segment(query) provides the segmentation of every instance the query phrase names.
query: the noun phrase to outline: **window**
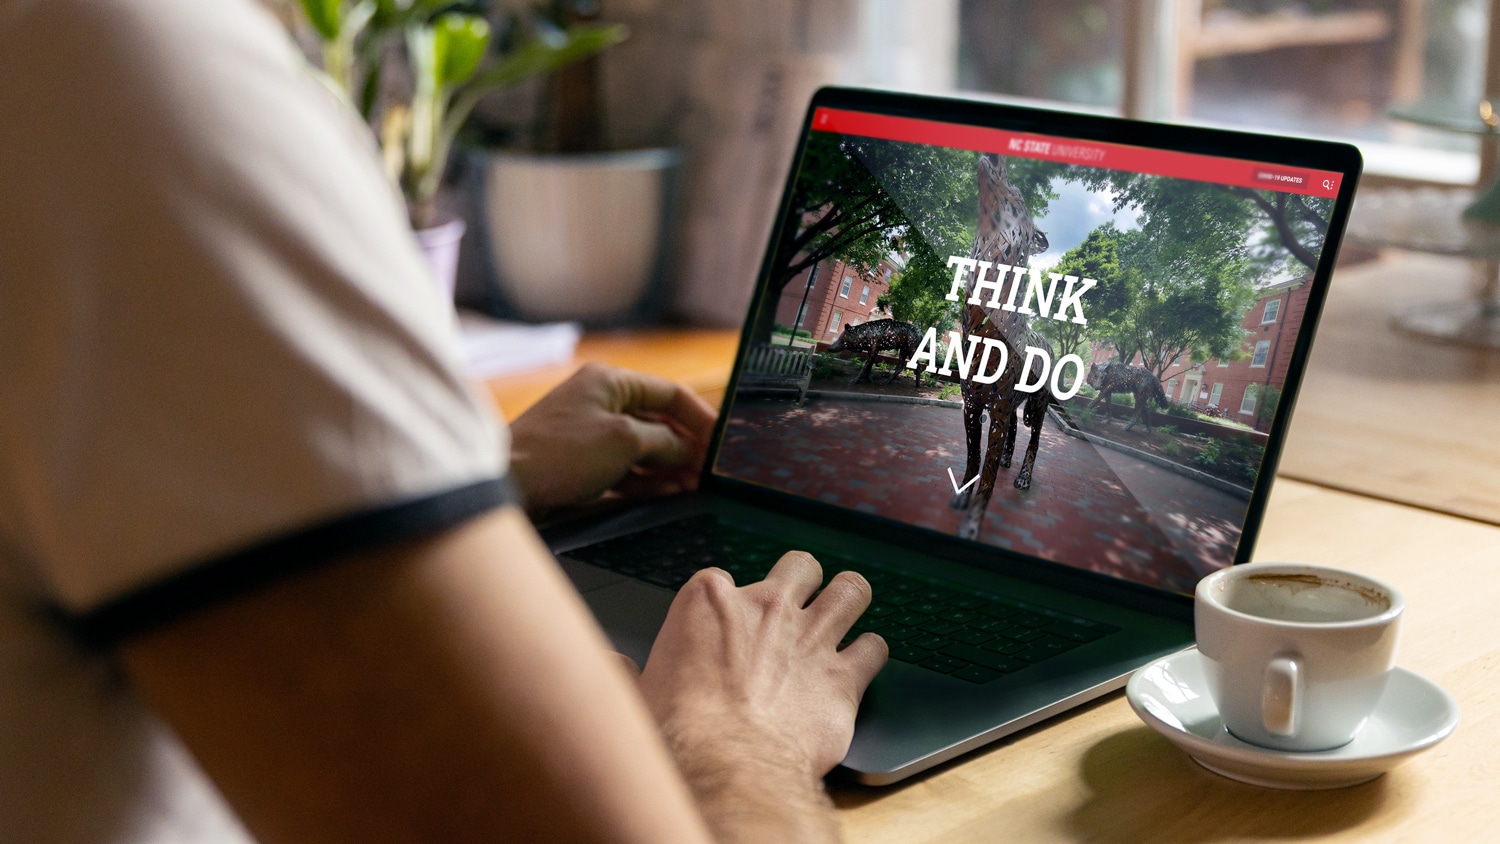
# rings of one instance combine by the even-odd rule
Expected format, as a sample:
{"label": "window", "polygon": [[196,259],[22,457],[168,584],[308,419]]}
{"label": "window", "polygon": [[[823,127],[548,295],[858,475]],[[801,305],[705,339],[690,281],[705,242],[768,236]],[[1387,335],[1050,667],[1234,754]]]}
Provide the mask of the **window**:
{"label": "window", "polygon": [[[1131,28],[1125,0],[1006,0],[959,0],[956,27],[956,70],[954,82],[958,88],[1116,109],[1122,104],[1126,58],[1125,33]],[[891,61],[889,57],[911,52],[897,48],[880,54],[890,68],[883,75],[897,78],[871,80],[878,83],[911,85],[922,80],[899,79],[900,67],[911,62]],[[902,32],[894,22],[892,38],[911,43],[921,37],[920,28],[908,24]],[[994,33],[1024,33],[1023,37],[1012,39],[994,37]],[[929,6],[942,6],[929,1],[920,6],[930,16]]]}
{"label": "window", "polygon": [[1270,324],[1276,322],[1279,312],[1279,308],[1281,300],[1278,298],[1267,302],[1264,309],[1261,320],[1262,325]]}
{"label": "window", "polygon": [[806,289],[810,290],[813,286],[816,280],[816,273],[810,271],[807,277],[806,285]]}
{"label": "window", "polygon": [[1269,351],[1270,341],[1266,340],[1257,342],[1250,366],[1253,367],[1265,367]]}
{"label": "window", "polygon": [[1217,367],[1222,368],[1226,367],[1230,364],[1226,359],[1220,358],[1217,362]]}
{"label": "window", "polygon": [[1170,400],[1173,396],[1177,388],[1177,381],[1175,378],[1168,381],[1165,388],[1165,396]]}
{"label": "window", "polygon": [[890,268],[886,268],[883,274],[882,283],[888,285],[892,274],[892,270]]}
{"label": "window", "polygon": [[1212,407],[1217,407],[1221,399],[1223,390],[1223,382],[1213,385],[1208,404]]}
{"label": "window", "polygon": [[869,297],[870,289],[870,285],[864,285],[859,300],[859,305],[866,305]]}
{"label": "window", "polygon": [[835,310],[830,323],[829,334],[837,331],[841,323],[843,316],[843,312]]}
{"label": "window", "polygon": [[848,298],[852,285],[854,277],[851,275],[846,275],[841,286],[839,296],[842,298]]}
{"label": "window", "polygon": [[959,90],[1062,103],[1143,119],[1237,124],[1304,135],[1332,135],[1358,141],[1370,172],[1472,185],[1478,172],[1477,136],[1412,126],[1387,117],[1387,105],[1428,99],[1451,105],[1455,114],[1484,98],[1486,57],[1500,45],[1487,46],[1489,2],[1476,0],[1022,0],[863,0],[845,5],[858,9],[858,62],[849,68],[860,84],[935,92]]}
{"label": "window", "polygon": [[859,325],[862,321],[857,317],[851,320],[848,327],[852,328]]}
{"label": "window", "polygon": [[1239,411],[1243,415],[1254,415],[1258,397],[1259,385],[1252,385],[1247,386]]}
{"label": "window", "polygon": [[1469,103],[1483,98],[1487,5],[1471,0],[1413,3],[1342,0],[1288,3],[1248,0],[1196,2],[1166,5],[1176,8],[1190,6],[1192,12],[1161,40],[1159,50],[1175,39],[1176,64],[1162,82],[1173,87],[1168,116],[1313,135],[1334,135],[1358,141],[1374,168],[1413,176],[1428,169],[1434,177],[1455,167],[1455,158],[1474,155],[1473,137],[1405,127],[1387,116],[1387,105],[1440,95],[1445,101]]}
{"label": "window", "polygon": [[804,302],[799,308],[794,324],[794,329],[800,328],[807,312],[807,304]]}

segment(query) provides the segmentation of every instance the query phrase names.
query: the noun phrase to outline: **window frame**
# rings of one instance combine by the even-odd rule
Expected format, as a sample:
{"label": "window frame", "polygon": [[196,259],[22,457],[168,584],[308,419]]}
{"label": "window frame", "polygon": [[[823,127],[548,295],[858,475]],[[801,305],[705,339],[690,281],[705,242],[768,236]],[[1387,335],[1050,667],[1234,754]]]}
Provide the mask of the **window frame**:
{"label": "window frame", "polygon": [[839,295],[840,298],[849,298],[849,294],[852,288],[854,276],[851,274],[845,276],[841,285]]}
{"label": "window frame", "polygon": [[[1258,396],[1261,384],[1250,384],[1245,388],[1238,414],[1243,415],[1255,416],[1258,405]],[[1249,404],[1249,410],[1245,409],[1247,401]]]}
{"label": "window frame", "polygon": [[1270,340],[1261,340],[1256,343],[1250,362],[1250,368],[1266,368],[1269,358]]}
{"label": "window frame", "polygon": [[1260,325],[1264,326],[1274,324],[1278,321],[1281,303],[1281,298],[1274,298],[1266,301],[1261,318]]}

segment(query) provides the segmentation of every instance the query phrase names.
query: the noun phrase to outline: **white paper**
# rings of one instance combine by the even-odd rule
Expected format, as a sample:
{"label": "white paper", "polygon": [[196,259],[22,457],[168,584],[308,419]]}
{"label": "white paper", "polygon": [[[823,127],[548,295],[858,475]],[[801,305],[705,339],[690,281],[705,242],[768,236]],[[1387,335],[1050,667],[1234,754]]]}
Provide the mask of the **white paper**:
{"label": "white paper", "polygon": [[460,311],[458,320],[464,369],[471,378],[484,379],[519,373],[571,361],[582,332],[578,323],[569,322],[538,324],[501,321],[470,311]]}

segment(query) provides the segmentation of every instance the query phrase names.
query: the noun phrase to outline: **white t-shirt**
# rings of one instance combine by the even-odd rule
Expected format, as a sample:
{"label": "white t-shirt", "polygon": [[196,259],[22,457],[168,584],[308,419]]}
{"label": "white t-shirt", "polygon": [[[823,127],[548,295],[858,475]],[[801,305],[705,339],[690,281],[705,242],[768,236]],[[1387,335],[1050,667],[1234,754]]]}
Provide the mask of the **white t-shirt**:
{"label": "white t-shirt", "polygon": [[446,527],[506,501],[504,433],[459,373],[452,315],[429,277],[366,128],[309,73],[276,20],[250,0],[0,0],[0,842],[182,842],[243,840],[244,831],[180,745],[133,693],[109,650],[84,641],[119,639],[302,566]]}

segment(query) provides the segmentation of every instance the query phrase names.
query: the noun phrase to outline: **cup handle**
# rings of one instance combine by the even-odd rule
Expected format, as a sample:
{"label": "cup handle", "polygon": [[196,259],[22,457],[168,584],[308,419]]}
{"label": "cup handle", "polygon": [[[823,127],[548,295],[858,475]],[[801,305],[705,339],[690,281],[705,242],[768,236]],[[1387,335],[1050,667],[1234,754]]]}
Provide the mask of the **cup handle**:
{"label": "cup handle", "polygon": [[1268,733],[1281,737],[1289,737],[1296,734],[1300,725],[1300,704],[1302,696],[1302,669],[1295,659],[1285,656],[1279,656],[1272,659],[1266,668],[1261,707],[1263,726]]}

